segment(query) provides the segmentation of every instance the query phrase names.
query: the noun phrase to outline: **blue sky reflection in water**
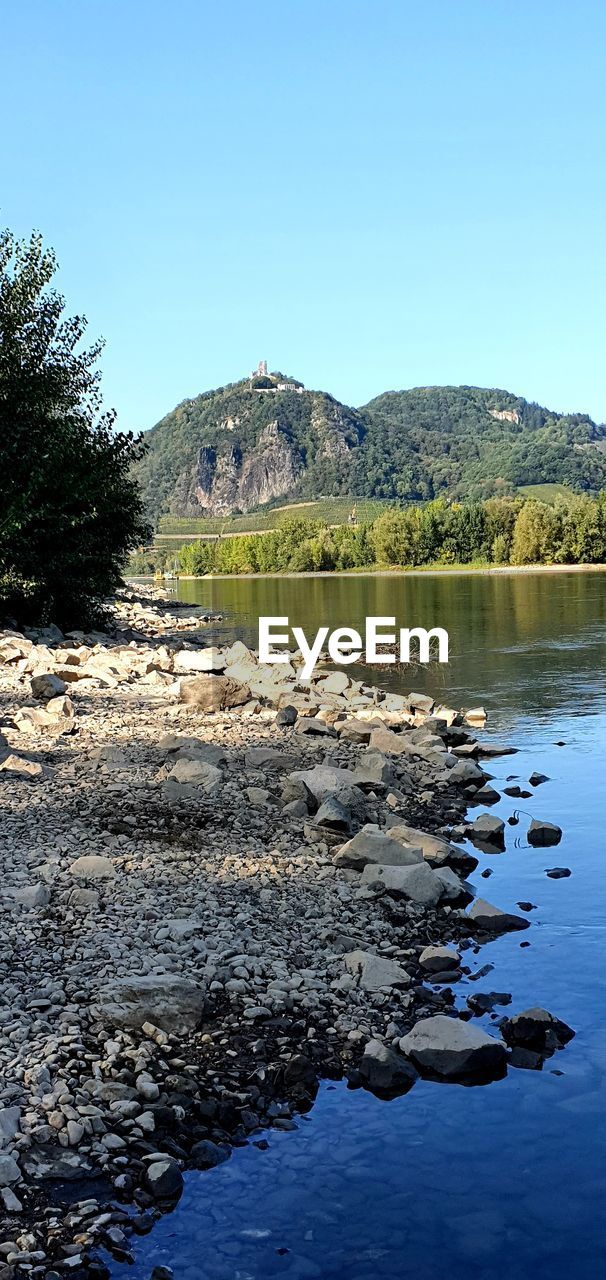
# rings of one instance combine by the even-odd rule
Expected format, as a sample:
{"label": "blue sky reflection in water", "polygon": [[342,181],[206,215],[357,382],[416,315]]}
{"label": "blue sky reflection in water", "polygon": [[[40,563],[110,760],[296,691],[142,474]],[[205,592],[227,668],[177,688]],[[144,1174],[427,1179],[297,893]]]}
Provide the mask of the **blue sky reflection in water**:
{"label": "blue sky reflection in water", "polygon": [[[606,1143],[604,1136],[606,1033],[604,830],[604,764],[606,728],[604,609],[606,581],[602,574],[561,577],[409,579],[377,588],[377,579],[349,581],[342,597],[336,580],[311,591],[303,617],[304,582],[281,581],[274,610],[311,629],[319,606],[326,603],[325,624],[356,624],[365,613],[396,612],[402,624],[428,625],[429,615],[450,627],[453,659],[436,692],[456,703],[486,702],[496,734],[522,746],[519,753],[491,762],[497,788],[511,774],[525,781],[534,768],[551,777],[528,801],[503,800],[493,811],[509,817],[517,803],[563,826],[564,838],[556,849],[528,849],[525,817],[507,832],[507,853],[481,857],[473,882],[480,893],[504,908],[524,899],[536,904],[530,931],[486,945],[472,963],[495,965],[485,979],[457,984],[458,1004],[474,991],[511,991],[513,1010],[541,1003],[572,1024],[578,1035],[539,1072],[510,1071],[507,1079],[478,1089],[419,1082],[405,1098],[387,1103],[341,1085],[324,1085],[314,1108],[293,1133],[270,1133],[268,1152],[249,1146],[215,1171],[189,1174],[181,1204],[136,1246],[136,1262],[127,1275],[142,1280],[157,1263],[171,1264],[177,1280],[313,1280],[444,1280],[564,1280],[594,1280],[606,1262]],[[212,583],[213,605],[227,611],[221,633],[233,629],[251,641],[267,583]],[[379,677],[393,687],[432,688],[432,673],[415,672],[414,680],[392,672]],[[182,584],[181,591],[209,603],[209,583]],[[553,866],[571,867],[570,879],[549,880],[544,871]],[[479,876],[485,866],[493,871],[488,881]]]}

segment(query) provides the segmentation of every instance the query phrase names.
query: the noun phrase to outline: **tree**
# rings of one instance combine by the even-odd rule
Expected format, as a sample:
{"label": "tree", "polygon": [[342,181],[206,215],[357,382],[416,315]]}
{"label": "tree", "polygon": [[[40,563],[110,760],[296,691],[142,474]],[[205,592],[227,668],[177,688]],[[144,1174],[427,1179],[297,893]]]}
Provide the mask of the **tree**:
{"label": "tree", "polygon": [[143,444],[130,433],[114,432],[114,413],[101,411],[100,375],[96,367],[102,344],[79,349],[87,325],[84,317],[65,318],[65,300],[50,285],[56,269],[55,253],[44,249],[40,235],[34,233],[28,242],[17,242],[9,231],[0,232],[0,607],[21,619],[53,620],[65,627],[85,625],[99,618],[103,599],[118,587],[128,552],[147,540],[148,532],[131,466],[143,455]]}
{"label": "tree", "polygon": [[531,499],[522,506],[516,520],[513,537],[511,555],[511,562],[516,565],[533,564],[549,564],[559,561],[558,553],[561,542],[561,515],[553,508],[541,502]]}

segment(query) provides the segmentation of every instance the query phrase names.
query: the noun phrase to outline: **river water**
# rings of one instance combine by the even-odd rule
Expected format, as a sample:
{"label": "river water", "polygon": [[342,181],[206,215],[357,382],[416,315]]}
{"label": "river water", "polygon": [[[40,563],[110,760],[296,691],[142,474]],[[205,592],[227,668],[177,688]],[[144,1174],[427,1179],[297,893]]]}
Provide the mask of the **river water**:
{"label": "river water", "polygon": [[[512,774],[524,783],[533,769],[550,777],[527,802],[504,799],[491,810],[507,818],[520,803],[534,816],[558,822],[565,833],[558,848],[532,849],[525,845],[526,819],[507,829],[507,852],[482,856],[472,883],[497,906],[514,909],[518,899],[534,902],[530,930],[488,944],[473,963],[495,967],[483,980],[456,984],[459,1005],[471,991],[511,991],[511,1012],[539,1003],[574,1027],[577,1037],[539,1071],[510,1070],[506,1079],[477,1089],[420,1081],[406,1097],[386,1103],[340,1084],[325,1084],[295,1133],[268,1132],[269,1149],[242,1148],[216,1170],[188,1173],[183,1198],[146,1239],[137,1242],[135,1266],[115,1268],[115,1276],[148,1277],[154,1265],[171,1265],[178,1280],[474,1280],[594,1280],[606,1271],[606,919],[604,750],[606,743],[606,577],[600,573],[224,580],[179,583],[179,596],[222,611],[216,640],[239,637],[255,646],[259,615],[284,615],[311,634],[321,625],[362,627],[365,615],[396,616],[398,626],[446,626],[450,635],[450,664],[404,673],[369,667],[365,678],[389,688],[426,690],[453,705],[487,705],[490,728],[521,750],[490,763],[497,788]],[[572,869],[570,879],[549,880],[545,869],[558,865]],[[488,865],[493,872],[488,882],[478,875]]]}

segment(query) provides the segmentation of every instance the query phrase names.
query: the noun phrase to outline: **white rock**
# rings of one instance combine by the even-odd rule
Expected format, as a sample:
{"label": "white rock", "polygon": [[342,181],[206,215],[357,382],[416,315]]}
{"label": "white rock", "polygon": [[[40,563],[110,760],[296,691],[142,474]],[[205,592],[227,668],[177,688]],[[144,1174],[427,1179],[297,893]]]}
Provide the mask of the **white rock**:
{"label": "white rock", "polygon": [[344,958],[345,965],[348,972],[358,979],[358,985],[362,990],[373,992],[384,988],[408,986],[411,980],[409,975],[401,965],[387,958],[358,949],[346,954]]}
{"label": "white rock", "polygon": [[421,1069],[447,1079],[453,1079],[476,1075],[491,1077],[505,1072],[506,1050],[502,1041],[494,1039],[475,1025],[441,1014],[420,1020],[399,1042],[400,1049]]}
{"label": "white rock", "polygon": [[100,855],[83,855],[73,861],[69,868],[70,873],[77,879],[94,881],[114,878],[116,873],[111,859]]}

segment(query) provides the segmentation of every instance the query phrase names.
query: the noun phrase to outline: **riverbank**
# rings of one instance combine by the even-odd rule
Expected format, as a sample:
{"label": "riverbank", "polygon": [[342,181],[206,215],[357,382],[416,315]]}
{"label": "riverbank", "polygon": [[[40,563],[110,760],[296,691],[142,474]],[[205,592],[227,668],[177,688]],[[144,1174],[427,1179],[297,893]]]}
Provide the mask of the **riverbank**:
{"label": "riverbank", "polygon": [[[374,566],[347,570],[224,574],[212,573],[201,575],[190,575],[179,573],[176,580],[185,581],[203,581],[245,579],[261,579],[350,578],[367,577],[382,578],[472,575],[499,576],[519,576],[538,573],[545,574],[605,572],[606,564],[564,564],[550,565],[536,564],[519,566],[482,564],[470,565],[461,564],[417,566],[413,568],[395,567],[391,568]],[[144,577],[134,575],[131,581],[145,581]]]}
{"label": "riverbank", "polygon": [[[180,1194],[183,1167],[209,1168],[268,1126],[288,1129],[312,1102],[320,1075],[347,1075],[353,1083],[391,1094],[412,1088],[418,1071],[479,1080],[517,1065],[541,1064],[543,1050],[557,1045],[556,1023],[486,1037],[468,1022],[475,1010],[417,1029],[430,1018],[455,1012],[456,985],[477,944],[507,929],[528,929],[529,919],[474,904],[467,879],[476,861],[460,842],[469,831],[466,808],[490,804],[489,773],[477,762],[503,750],[480,730],[484,718],[434,706],[431,697],[387,695],[341,673],[321,673],[307,691],[298,686],[296,669],[261,668],[243,644],[208,655],[197,614],[130,597],[121,602],[113,635],[5,634],[0,638],[3,756],[0,772],[5,839],[2,857],[3,964],[0,1016],[3,1242],[6,1276],[23,1266],[37,1273],[103,1274],[87,1260],[98,1244],[124,1258],[132,1231],[142,1230]],[[501,843],[503,826],[486,814],[471,834]],[[58,1202],[51,1189],[70,1179],[78,1186],[77,1205]]]}

